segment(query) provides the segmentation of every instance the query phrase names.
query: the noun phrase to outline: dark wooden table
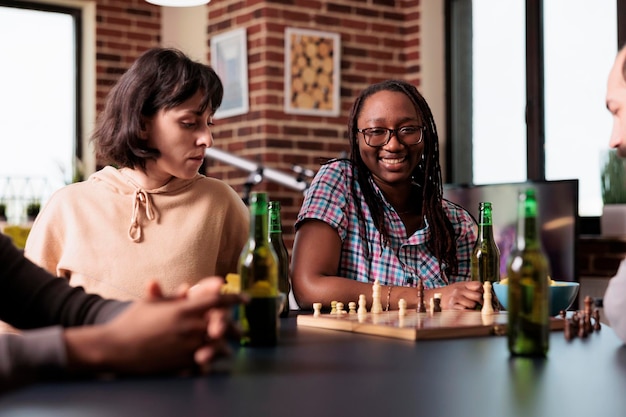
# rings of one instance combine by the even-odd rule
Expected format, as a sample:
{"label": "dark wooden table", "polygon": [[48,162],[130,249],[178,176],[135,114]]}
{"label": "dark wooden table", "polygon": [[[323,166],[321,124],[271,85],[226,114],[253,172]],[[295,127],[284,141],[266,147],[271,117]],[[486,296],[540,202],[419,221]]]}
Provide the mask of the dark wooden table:
{"label": "dark wooden table", "polygon": [[626,349],[608,326],[584,339],[565,340],[561,331],[551,333],[548,359],[509,358],[505,337],[495,336],[414,342],[331,330],[297,327],[294,318],[282,319],[280,347],[272,349],[236,349],[228,372],[199,377],[168,377],[88,381],[38,384],[0,396],[0,416],[151,416],[268,416],[317,417],[344,416],[367,417],[442,416],[485,417],[536,416],[540,417],[573,416],[626,416]]}

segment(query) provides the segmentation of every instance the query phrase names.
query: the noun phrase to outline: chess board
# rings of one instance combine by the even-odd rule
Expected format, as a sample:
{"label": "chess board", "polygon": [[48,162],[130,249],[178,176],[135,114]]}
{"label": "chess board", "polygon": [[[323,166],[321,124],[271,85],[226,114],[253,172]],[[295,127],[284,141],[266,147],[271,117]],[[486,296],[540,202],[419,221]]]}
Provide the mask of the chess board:
{"label": "chess board", "polygon": [[[427,339],[440,339],[485,336],[500,336],[506,334],[507,312],[500,312],[484,315],[479,311],[446,310],[436,313],[418,313],[414,310],[409,310],[405,316],[400,316],[397,311],[384,311],[378,314],[368,313],[364,315],[359,315],[355,313],[329,314],[321,314],[317,316],[310,314],[301,314],[297,316],[297,326],[312,327],[381,336],[415,341]],[[554,316],[551,320],[551,331],[563,330],[565,320]]]}

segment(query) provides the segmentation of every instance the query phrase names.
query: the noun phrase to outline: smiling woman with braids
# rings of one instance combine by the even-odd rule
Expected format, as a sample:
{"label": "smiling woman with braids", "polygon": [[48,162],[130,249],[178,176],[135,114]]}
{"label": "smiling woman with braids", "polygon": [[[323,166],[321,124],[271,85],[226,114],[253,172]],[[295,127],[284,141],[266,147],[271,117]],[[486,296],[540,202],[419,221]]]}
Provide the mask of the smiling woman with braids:
{"label": "smiling woman with braids", "polygon": [[371,309],[372,284],[379,279],[382,307],[396,308],[399,299],[404,298],[413,309],[418,300],[415,288],[421,279],[425,288],[425,300],[431,299],[435,292],[442,294],[442,308],[447,309],[473,308],[482,298],[482,288],[479,282],[470,281],[470,257],[476,237],[476,226],[472,217],[465,209],[443,199],[436,126],[428,104],[414,86],[402,80],[389,80],[367,87],[354,102],[348,128],[351,150],[350,159],[330,160],[322,166],[309,188],[296,222],[296,233],[292,257],[293,290],[300,307],[309,310],[314,302],[321,302],[327,309],[332,300],[344,302],[357,301],[360,294],[364,294]]}

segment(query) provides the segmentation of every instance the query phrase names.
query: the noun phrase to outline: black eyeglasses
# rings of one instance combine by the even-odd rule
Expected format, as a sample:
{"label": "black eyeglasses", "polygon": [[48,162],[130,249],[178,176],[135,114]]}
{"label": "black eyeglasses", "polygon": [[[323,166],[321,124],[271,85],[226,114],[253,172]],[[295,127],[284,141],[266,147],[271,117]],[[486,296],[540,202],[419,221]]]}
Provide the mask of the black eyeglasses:
{"label": "black eyeglasses", "polygon": [[423,139],[423,134],[424,126],[406,126],[396,129],[391,129],[379,127],[361,129],[357,129],[357,132],[363,134],[366,144],[371,147],[384,147],[390,140],[392,135],[395,134],[397,139],[406,145],[415,145],[420,143]]}

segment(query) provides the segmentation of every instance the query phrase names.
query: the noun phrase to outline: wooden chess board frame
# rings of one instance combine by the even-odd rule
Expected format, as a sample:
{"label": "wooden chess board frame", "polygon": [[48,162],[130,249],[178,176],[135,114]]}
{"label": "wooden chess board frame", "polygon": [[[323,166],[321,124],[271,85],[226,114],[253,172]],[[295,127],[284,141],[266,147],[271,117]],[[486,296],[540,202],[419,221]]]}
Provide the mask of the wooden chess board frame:
{"label": "wooden chess board frame", "polygon": [[[409,310],[402,318],[397,311],[386,311],[376,314],[368,313],[361,316],[357,313],[323,314],[316,316],[312,314],[301,314],[297,316],[297,325],[301,326],[352,332],[415,341],[420,340],[488,336],[494,335],[499,336],[506,335],[507,315],[505,311],[482,315],[481,311],[465,310],[446,310],[436,313],[418,313],[414,310]],[[564,320],[559,317],[551,317],[551,331],[564,329]]]}

